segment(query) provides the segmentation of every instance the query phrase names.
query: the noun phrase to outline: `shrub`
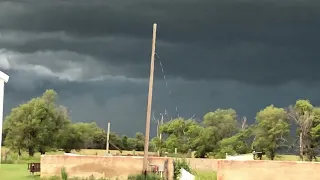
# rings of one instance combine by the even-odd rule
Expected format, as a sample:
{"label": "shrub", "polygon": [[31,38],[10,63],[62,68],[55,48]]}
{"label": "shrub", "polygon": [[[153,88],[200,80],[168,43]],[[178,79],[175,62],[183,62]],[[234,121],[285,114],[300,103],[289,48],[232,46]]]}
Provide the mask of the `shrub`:
{"label": "shrub", "polygon": [[63,167],[61,170],[61,176],[62,180],[68,180],[68,173],[67,173],[65,168]]}
{"label": "shrub", "polygon": [[15,162],[13,160],[9,159],[5,160],[2,160],[1,163],[4,164],[14,164]]}
{"label": "shrub", "polygon": [[181,168],[182,168],[191,173],[193,173],[191,168],[188,162],[184,159],[177,159],[175,160],[174,161],[174,179],[177,179],[180,174],[180,172]]}

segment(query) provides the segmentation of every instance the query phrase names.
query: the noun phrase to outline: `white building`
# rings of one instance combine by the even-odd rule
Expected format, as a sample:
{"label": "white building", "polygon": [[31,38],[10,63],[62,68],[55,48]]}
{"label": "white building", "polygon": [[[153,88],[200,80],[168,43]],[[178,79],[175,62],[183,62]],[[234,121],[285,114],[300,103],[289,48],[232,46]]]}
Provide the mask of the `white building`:
{"label": "white building", "polygon": [[1,147],[2,143],[2,132],[3,126],[2,128],[3,124],[3,109],[4,93],[4,84],[8,82],[9,78],[9,76],[4,73],[0,71],[0,165],[1,163],[1,156],[2,148]]}

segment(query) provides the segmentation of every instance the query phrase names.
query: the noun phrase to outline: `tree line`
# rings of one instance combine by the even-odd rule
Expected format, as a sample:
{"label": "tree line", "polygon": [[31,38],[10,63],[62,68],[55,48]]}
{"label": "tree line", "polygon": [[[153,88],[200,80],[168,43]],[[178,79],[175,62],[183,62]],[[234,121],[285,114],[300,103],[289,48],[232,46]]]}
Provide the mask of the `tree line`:
{"label": "tree line", "polygon": [[[312,161],[318,155],[320,147],[320,107],[315,107],[307,100],[297,100],[295,104],[285,108],[276,107],[273,105],[268,106],[257,113],[253,124],[248,124],[245,117],[240,119],[234,109],[218,109],[212,112],[205,114],[201,122],[194,119],[177,118],[164,123],[159,128],[160,135],[151,139],[149,150],[153,151],[173,153],[177,147],[179,153],[188,153],[195,151],[195,155],[202,158],[210,156],[217,158],[224,158],[226,153],[230,155],[249,153],[253,151],[265,153],[272,161],[278,153],[296,153],[300,155],[301,160],[307,160]],[[71,152],[71,150],[90,149],[106,149],[107,132],[95,123],[72,123],[69,116],[67,108],[57,104],[58,94],[53,90],[48,90],[41,96],[33,99],[12,109],[11,113],[5,118],[4,125],[4,145],[20,154],[23,151],[27,151],[31,157],[37,152],[44,154],[49,151],[56,150],[62,150],[66,152]],[[110,149],[143,151],[144,145],[144,135],[139,132],[133,137],[121,136],[111,131],[110,136]]]}
{"label": "tree line", "polygon": [[297,100],[295,104],[285,108],[281,108],[270,105],[261,110],[257,113],[253,124],[247,125],[245,117],[239,120],[238,116],[235,110],[231,109],[218,109],[213,112],[205,114],[201,123],[193,119],[188,119],[178,118],[163,124],[160,128],[161,133],[163,133],[165,138],[161,138],[157,137],[152,140],[158,150],[174,152],[174,148],[179,148],[179,152],[186,153],[191,150],[196,152],[196,156],[203,158],[208,156],[212,156],[216,158],[225,158],[226,153],[230,155],[243,154],[250,153],[254,151],[263,153],[273,161],[277,153],[296,153],[300,155],[301,160],[316,160],[316,156],[319,154],[320,144],[320,107],[315,107],[307,100]]}
{"label": "tree line", "polygon": [[[58,94],[53,90],[47,90],[39,97],[31,99],[31,100],[12,109],[10,114],[5,118],[4,125],[3,144],[11,150],[17,152],[21,155],[22,151],[27,151],[30,156],[32,156],[37,152],[44,154],[49,151],[60,150],[69,153],[73,150],[88,149],[106,149],[107,133],[104,129],[99,127],[95,122],[87,123],[72,123],[69,116],[67,108],[57,104]],[[109,138],[110,140],[110,150],[134,150],[141,151],[144,147],[144,136],[142,133],[138,132],[135,137],[120,136],[114,132],[110,132]]]}

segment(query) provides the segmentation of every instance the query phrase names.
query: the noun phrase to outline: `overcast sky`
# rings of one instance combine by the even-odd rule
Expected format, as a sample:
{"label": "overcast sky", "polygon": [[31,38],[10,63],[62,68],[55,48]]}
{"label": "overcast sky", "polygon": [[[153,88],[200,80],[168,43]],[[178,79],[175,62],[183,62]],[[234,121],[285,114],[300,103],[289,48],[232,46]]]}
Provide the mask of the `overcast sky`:
{"label": "overcast sky", "polygon": [[[0,70],[11,76],[5,90],[5,116],[9,113],[11,108],[34,97],[41,95],[45,90],[52,88],[60,94],[60,103],[69,108],[73,121],[96,122],[103,127],[110,121],[112,130],[122,134],[133,135],[137,130],[144,133],[151,47],[152,25],[158,23],[157,46],[153,110],[156,117],[167,108],[170,117],[182,116],[188,118],[194,114],[199,120],[206,112],[220,108],[234,108],[241,117],[246,115],[251,123],[257,111],[271,104],[284,107],[294,103],[297,98],[308,98],[315,105],[320,105],[320,89],[319,80],[320,54],[319,50],[320,34],[320,1],[312,0],[136,0],[97,0],[93,1],[83,0],[26,0],[14,1],[0,1]],[[164,66],[162,73],[160,62]]]}

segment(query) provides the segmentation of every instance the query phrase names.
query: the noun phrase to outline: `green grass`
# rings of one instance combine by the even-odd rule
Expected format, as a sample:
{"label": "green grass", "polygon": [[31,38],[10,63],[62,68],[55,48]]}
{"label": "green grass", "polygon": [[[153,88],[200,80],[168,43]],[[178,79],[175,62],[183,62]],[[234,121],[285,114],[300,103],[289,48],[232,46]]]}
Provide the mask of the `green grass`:
{"label": "green grass", "polygon": [[[300,161],[300,157],[297,155],[277,155],[275,158],[275,160],[286,161]],[[319,159],[319,155],[317,158]]]}
{"label": "green grass", "polygon": [[194,179],[199,180],[215,180],[217,179],[217,175],[216,172],[210,171],[196,171],[195,176],[197,177]]}
{"label": "green grass", "polygon": [[40,178],[39,174],[31,175],[29,171],[27,169],[27,165],[25,164],[1,164],[0,167],[0,179],[7,180],[40,180]]}
{"label": "green grass", "polygon": [[[7,180],[40,180],[40,176],[38,175],[30,175],[29,171],[27,169],[27,165],[23,164],[2,164],[0,170],[0,179]],[[198,171],[194,174],[196,175],[196,180],[216,180],[216,173],[214,172]]]}

